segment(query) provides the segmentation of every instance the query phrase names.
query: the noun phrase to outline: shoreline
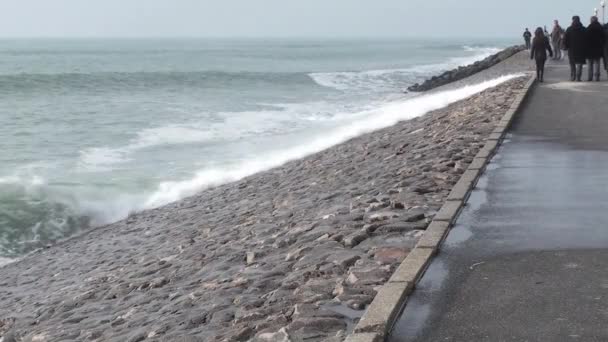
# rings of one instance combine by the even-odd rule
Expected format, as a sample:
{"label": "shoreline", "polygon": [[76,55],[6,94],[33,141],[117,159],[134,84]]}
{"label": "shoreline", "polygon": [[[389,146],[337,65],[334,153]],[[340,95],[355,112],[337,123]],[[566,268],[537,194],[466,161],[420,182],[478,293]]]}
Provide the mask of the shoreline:
{"label": "shoreline", "polygon": [[[382,285],[414,246],[462,173],[510,104],[509,100],[526,80],[515,79],[439,110],[363,135],[304,158],[229,184],[222,185],[164,207],[135,214],[125,220],[87,232],[0,268],[7,275],[0,283],[0,320],[15,321],[0,326],[0,337],[4,327],[16,335],[30,337],[44,335],[40,340],[144,340],[169,341],[181,336],[199,336],[201,340],[250,340],[269,341],[282,336],[315,340],[344,339]],[[506,71],[500,67],[479,77],[491,78]],[[50,295],[39,293],[44,287]]]}
{"label": "shoreline", "polygon": [[[298,160],[332,147],[344,142],[349,139],[355,138],[363,134],[369,133],[366,127],[363,127],[361,132],[350,134],[336,143],[330,144],[320,143],[321,147],[312,150],[305,147],[294,148],[295,152],[282,154],[294,154],[295,156],[276,162],[260,162],[252,163],[252,168],[259,169],[251,172],[236,172],[227,180],[205,186],[195,191],[188,191],[193,195],[188,195],[184,197],[175,197],[173,200],[169,201],[161,197],[153,197],[149,198],[128,215],[120,215],[120,219],[113,221],[106,221],[102,224],[89,226],[85,229],[79,230],[74,234],[48,242],[26,241],[33,246],[27,253],[20,255],[8,257],[4,257],[0,256],[0,268],[8,264],[19,261],[38,251],[54,246],[60,245],[65,242],[85,234],[92,230],[108,226],[120,221],[129,219],[131,216],[144,211],[152,210],[166,206],[192,196],[196,196],[196,194],[218,186],[239,181],[240,180],[254,175],[283,165],[294,160]],[[502,51],[477,62],[448,71],[439,75],[442,75],[459,70],[470,74],[470,78],[479,72],[478,64],[490,60],[497,61],[497,56],[510,55],[515,47],[507,47]],[[421,95],[430,94],[436,90],[451,90],[452,86],[458,84],[458,87],[465,86],[455,79],[443,85],[436,85],[431,89],[418,92],[413,92],[414,97],[407,97],[400,100],[393,100],[387,105],[393,105],[404,101],[406,102]],[[192,179],[187,180],[167,181],[167,183],[181,183],[196,182]],[[441,77],[439,76],[431,76],[422,84],[425,84]],[[484,79],[476,79],[472,83],[487,81],[488,77]],[[504,76],[502,74],[494,74],[494,77]],[[260,164],[268,164],[268,166],[260,167]],[[408,120],[412,118],[403,118],[403,120]],[[313,141],[314,144],[321,141]],[[384,125],[381,129],[388,125]]]}
{"label": "shoreline", "polygon": [[[316,134],[297,134],[297,139],[307,142],[293,146],[251,148],[260,151],[226,163],[219,157],[215,163],[202,162],[203,166],[187,164],[200,158],[200,150],[192,151],[196,157],[188,159],[189,142],[183,147],[173,128],[162,124],[152,129],[133,129],[135,137],[125,143],[107,143],[100,147],[83,148],[79,153],[74,176],[78,179],[78,186],[69,182],[63,184],[61,172],[49,173],[53,166],[32,167],[31,176],[21,171],[22,167],[16,164],[4,179],[10,191],[25,191],[24,199],[11,195],[2,199],[2,207],[9,211],[13,210],[24,211],[20,218],[12,221],[4,232],[10,232],[7,239],[0,246],[0,256],[17,259],[39,248],[47,248],[73,236],[128,218],[131,213],[156,208],[195,194],[208,188],[238,180],[255,173],[279,166],[290,160],[301,158],[329,147],[328,140],[336,140],[333,133],[350,125],[342,114],[328,120],[324,109],[321,116],[302,114],[303,125],[319,125],[326,132],[316,139]],[[113,190],[103,190],[95,180],[110,175],[109,170],[116,167],[129,170],[131,160],[140,157],[134,155],[142,143],[139,139],[156,141],[151,145],[160,144],[145,153],[155,153],[155,148],[161,148],[159,159],[164,155],[160,145],[166,144],[173,148],[186,149],[179,155],[186,156],[178,164],[179,174],[171,175],[161,171],[152,179],[135,171],[121,176],[119,181],[110,181]],[[477,57],[454,57],[443,63],[423,65],[420,72],[397,69],[379,70],[381,75],[374,75],[375,70],[345,72],[318,73],[329,78],[329,82],[322,82],[312,73],[304,72],[308,83],[312,79],[316,87],[322,85],[326,91],[333,92],[341,83],[340,78],[370,77],[370,83],[381,79],[397,77],[402,72],[414,75],[429,75],[437,67],[444,68],[455,63],[469,63],[473,60],[482,58],[497,49],[473,45],[461,47]],[[361,117],[382,114],[383,109],[416,96],[403,96],[399,90],[403,86],[396,86],[390,94],[374,100],[374,105],[365,106],[351,111],[355,114],[351,121],[360,121]],[[145,182],[145,186],[132,188],[138,182]],[[207,151],[207,142],[197,148]],[[258,139],[261,146],[271,140]],[[34,214],[38,210],[41,216],[38,220]],[[158,134],[169,134],[164,138],[158,138]],[[280,109],[292,114],[292,109]],[[115,156],[106,159],[103,154]],[[57,221],[61,228],[54,228]],[[320,141],[316,148],[310,147]],[[23,169],[31,168],[25,163]],[[357,132],[350,137],[362,134]],[[32,197],[36,200],[24,200]]]}

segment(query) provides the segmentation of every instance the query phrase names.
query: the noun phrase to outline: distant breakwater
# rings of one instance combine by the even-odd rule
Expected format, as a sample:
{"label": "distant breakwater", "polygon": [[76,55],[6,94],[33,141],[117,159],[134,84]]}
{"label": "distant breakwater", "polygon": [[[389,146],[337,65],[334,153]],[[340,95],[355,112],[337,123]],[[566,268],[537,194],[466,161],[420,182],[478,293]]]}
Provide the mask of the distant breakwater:
{"label": "distant breakwater", "polygon": [[526,49],[523,45],[508,47],[498,53],[476,62],[467,66],[462,66],[452,70],[445,72],[438,76],[434,76],[420,84],[417,83],[407,88],[408,91],[413,92],[421,92],[430,90],[456,81],[464,79],[472,75],[489,68]]}

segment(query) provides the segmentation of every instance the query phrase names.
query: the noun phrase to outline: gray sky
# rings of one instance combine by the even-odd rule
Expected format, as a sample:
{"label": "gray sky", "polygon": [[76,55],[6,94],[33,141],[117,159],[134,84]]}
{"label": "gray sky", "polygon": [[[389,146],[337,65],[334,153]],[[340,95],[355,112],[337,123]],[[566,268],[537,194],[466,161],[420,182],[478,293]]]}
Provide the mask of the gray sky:
{"label": "gray sky", "polygon": [[600,0],[360,0],[0,0],[0,37],[106,37],[235,36],[239,37],[254,36],[342,37],[383,36],[458,36],[507,37],[520,32],[524,26],[550,25],[552,18],[560,18],[565,25],[573,13],[580,14],[586,22],[594,7],[598,6]]}

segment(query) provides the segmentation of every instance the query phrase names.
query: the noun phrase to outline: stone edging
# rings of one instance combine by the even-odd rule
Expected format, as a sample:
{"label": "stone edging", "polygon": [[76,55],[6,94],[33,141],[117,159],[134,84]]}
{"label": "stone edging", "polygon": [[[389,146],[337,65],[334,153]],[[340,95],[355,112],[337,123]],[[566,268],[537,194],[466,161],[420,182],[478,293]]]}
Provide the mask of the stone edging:
{"label": "stone edging", "polygon": [[516,114],[520,109],[535,81],[534,75],[529,80],[524,87],[516,97],[513,103],[488,138],[486,144],[478,153],[468,168],[453,188],[446,201],[426,230],[423,236],[412,251],[400,265],[386,284],[381,288],[350,336],[349,335],[345,342],[381,342],[388,335],[405,305],[409,296],[424,273],[434,255],[438,252],[439,247],[447,235],[476,184],[486,165],[493,156],[504,137]]}

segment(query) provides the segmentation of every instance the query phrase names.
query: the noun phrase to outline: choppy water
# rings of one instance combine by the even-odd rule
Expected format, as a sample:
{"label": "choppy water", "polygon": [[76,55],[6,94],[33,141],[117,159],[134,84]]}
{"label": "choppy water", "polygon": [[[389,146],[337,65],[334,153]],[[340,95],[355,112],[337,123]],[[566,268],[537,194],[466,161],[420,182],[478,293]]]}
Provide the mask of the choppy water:
{"label": "choppy water", "polygon": [[18,256],[51,241],[63,238],[88,227],[112,222],[127,216],[129,212],[159,206],[193,194],[208,186],[236,179],[331,145],[357,133],[355,123],[392,119],[408,98],[401,92],[408,86],[433,74],[486,57],[509,43],[505,41],[474,41],[415,40],[389,41],[183,40],[0,40],[0,261]]}

